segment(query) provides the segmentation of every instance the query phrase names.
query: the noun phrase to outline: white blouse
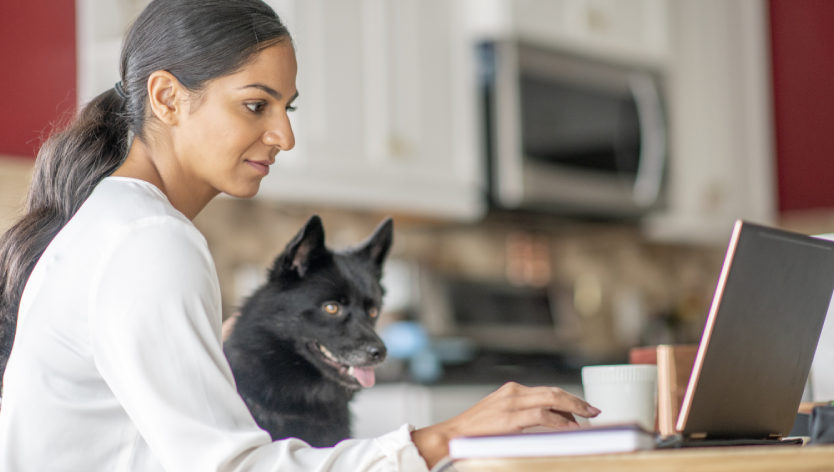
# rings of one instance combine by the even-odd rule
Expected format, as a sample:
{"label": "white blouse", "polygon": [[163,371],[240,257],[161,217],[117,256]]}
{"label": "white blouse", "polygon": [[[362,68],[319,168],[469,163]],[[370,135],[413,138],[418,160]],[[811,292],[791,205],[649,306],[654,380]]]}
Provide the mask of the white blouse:
{"label": "white blouse", "polygon": [[203,235],[151,184],[135,179],[111,177],[105,179],[49,246],[34,269],[22,296],[15,341],[4,379],[3,403],[0,412],[0,468],[3,472],[112,471],[148,472],[243,471],[427,471],[426,464],[411,441],[409,425],[376,439],[344,441],[332,448],[313,448],[296,438],[271,442],[269,435],[258,427],[237,392],[232,374],[221,348],[221,298],[214,265]]}

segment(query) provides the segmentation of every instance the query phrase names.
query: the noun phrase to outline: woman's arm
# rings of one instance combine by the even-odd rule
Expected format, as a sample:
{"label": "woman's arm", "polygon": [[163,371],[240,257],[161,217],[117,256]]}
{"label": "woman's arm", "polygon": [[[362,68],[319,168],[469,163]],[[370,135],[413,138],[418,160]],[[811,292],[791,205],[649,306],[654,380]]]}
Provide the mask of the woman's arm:
{"label": "woman's arm", "polygon": [[593,417],[599,414],[600,410],[561,389],[553,387],[526,387],[512,382],[506,384],[460,415],[444,422],[414,431],[411,436],[415,444],[430,468],[449,453],[448,442],[455,437],[503,434],[518,432],[530,427],[541,426],[556,428],[578,427],[574,415],[585,417]]}
{"label": "woman's arm", "polygon": [[[518,432],[528,427],[541,426],[560,428],[577,426],[573,416],[592,417],[599,414],[599,410],[561,389],[553,387],[538,387],[530,388],[511,382],[506,384],[464,413],[450,420],[412,432],[410,436],[430,468],[448,454],[448,443],[453,437],[499,434]],[[239,314],[235,313],[223,322],[223,341],[230,335]]]}

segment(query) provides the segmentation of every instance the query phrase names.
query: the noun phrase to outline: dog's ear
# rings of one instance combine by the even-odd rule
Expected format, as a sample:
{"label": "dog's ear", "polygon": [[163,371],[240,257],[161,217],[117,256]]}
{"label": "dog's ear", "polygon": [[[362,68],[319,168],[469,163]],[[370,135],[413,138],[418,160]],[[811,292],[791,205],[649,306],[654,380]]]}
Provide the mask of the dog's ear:
{"label": "dog's ear", "polygon": [[287,246],[283,253],[277,257],[269,276],[271,280],[284,273],[294,273],[299,277],[304,277],[308,271],[312,262],[324,251],[326,251],[323,225],[319,216],[313,215],[299,232]]}
{"label": "dog's ear", "polygon": [[391,247],[393,242],[393,220],[389,217],[384,220],[367,240],[359,244],[354,251],[356,255],[372,262],[381,271],[383,265]]}

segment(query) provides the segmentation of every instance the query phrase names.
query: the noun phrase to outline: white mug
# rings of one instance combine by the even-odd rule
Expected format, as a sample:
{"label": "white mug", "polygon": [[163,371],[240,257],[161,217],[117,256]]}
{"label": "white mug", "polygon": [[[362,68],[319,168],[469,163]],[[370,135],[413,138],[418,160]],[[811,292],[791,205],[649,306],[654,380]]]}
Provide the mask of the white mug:
{"label": "white mug", "polygon": [[591,405],[601,410],[599,416],[589,419],[591,426],[615,424],[637,423],[649,431],[653,431],[655,426],[657,394],[657,367],[653,365],[609,365],[605,366],[587,366],[582,369],[582,378],[585,400]]}

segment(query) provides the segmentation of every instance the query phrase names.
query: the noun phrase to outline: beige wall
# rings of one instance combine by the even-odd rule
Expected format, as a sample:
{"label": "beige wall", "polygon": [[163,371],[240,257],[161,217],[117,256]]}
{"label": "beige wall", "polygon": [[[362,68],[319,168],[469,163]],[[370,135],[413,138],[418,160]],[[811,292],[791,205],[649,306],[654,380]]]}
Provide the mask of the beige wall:
{"label": "beige wall", "polygon": [[0,156],[0,234],[6,231],[19,216],[23,205],[35,159]]}

